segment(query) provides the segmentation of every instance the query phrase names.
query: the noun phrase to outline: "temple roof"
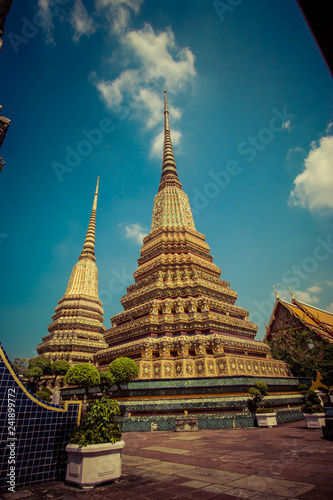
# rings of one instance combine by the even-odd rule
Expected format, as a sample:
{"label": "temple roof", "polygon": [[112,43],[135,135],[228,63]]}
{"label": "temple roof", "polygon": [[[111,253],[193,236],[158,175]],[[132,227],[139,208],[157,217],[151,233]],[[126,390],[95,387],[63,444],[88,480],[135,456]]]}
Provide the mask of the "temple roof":
{"label": "temple roof", "polygon": [[325,340],[333,343],[333,313],[317,308],[314,306],[307,304],[296,299],[292,295],[292,302],[288,303],[277,296],[273,310],[267,329],[265,340],[268,340],[271,335],[272,331],[279,331],[287,328],[286,326],[274,327],[279,315],[279,306],[289,313],[292,317],[296,319],[307,328],[314,331]]}

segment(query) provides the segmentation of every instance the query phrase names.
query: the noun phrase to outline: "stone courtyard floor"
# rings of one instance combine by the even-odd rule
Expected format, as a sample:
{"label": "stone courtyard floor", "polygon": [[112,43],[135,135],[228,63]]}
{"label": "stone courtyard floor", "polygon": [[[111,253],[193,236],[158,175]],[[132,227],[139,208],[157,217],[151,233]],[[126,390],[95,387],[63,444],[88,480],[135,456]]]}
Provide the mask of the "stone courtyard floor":
{"label": "stone courtyard floor", "polygon": [[126,444],[123,453],[123,474],[119,481],[85,491],[59,482],[41,484],[17,489],[15,493],[1,493],[0,499],[12,500],[21,499],[50,499],[65,500],[69,499],[164,500],[196,499],[201,500],[229,500],[241,498],[250,498],[254,500],[281,500],[285,499],[322,500],[333,500],[333,443],[323,439],[321,430],[306,429],[304,420],[295,423],[281,424],[274,428],[260,428],[205,430],[187,433],[165,432],[146,432],[126,433],[122,436]]}

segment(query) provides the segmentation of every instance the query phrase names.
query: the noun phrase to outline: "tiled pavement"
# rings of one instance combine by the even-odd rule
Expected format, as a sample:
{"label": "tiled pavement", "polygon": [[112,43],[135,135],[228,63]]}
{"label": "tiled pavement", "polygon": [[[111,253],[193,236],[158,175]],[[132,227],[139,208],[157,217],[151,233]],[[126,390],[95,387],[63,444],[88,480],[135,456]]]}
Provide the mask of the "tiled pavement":
{"label": "tiled pavement", "polygon": [[283,424],[271,429],[261,428],[206,430],[189,433],[159,432],[146,433],[124,433],[123,438],[126,443],[123,453],[123,475],[120,481],[86,491],[58,482],[39,485],[17,489],[16,493],[5,493],[0,495],[0,499],[13,500],[24,498],[28,500],[39,499],[51,499],[64,500],[78,498],[90,499],[141,500],[179,500],[183,499],[214,500],[230,500],[238,498],[251,498],[251,500],[281,500],[285,499],[322,500],[333,500],[333,443],[323,440],[321,430],[306,429],[304,421]]}

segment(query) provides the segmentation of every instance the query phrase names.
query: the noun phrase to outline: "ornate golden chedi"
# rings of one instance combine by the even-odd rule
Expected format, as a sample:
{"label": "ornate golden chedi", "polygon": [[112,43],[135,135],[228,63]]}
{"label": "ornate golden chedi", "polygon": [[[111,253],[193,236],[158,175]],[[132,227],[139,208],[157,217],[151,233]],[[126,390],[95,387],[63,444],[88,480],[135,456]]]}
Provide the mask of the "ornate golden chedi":
{"label": "ornate golden chedi", "polygon": [[140,370],[138,379],[211,377],[233,375],[290,376],[287,364],[271,359],[270,349],[265,343],[254,340],[258,327],[248,320],[248,311],[235,305],[237,293],[230,289],[230,284],[220,278],[221,271],[214,263],[204,235],[196,231],[188,198],[184,192],[178,177],[171,139],[166,93],[164,97],[164,145],[161,182],[154,202],[151,231],[144,239],[137,270],[134,274],[135,283],[127,288],[127,293],[121,300],[124,310],[111,319],[112,328],[105,333],[105,340],[110,346],[93,357],[101,370],[118,356],[127,356],[137,360]]}
{"label": "ornate golden chedi", "polygon": [[42,339],[42,343],[37,346],[37,351],[39,355],[47,356],[52,360],[63,358],[67,359],[70,363],[93,361],[93,354],[103,348],[107,347],[103,335],[105,331],[102,303],[98,296],[98,273],[95,255],[95,230],[99,179],[98,177],[90,221],[82,251],[72,271],[65,294],[59,301],[52,318],[52,322],[48,327],[49,333]]}

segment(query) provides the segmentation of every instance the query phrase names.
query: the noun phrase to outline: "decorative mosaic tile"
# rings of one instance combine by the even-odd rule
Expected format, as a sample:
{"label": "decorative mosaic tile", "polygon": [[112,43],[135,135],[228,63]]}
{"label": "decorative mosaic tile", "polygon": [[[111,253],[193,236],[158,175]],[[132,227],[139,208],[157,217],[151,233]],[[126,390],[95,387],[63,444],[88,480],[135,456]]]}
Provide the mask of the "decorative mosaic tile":
{"label": "decorative mosaic tile", "polygon": [[[5,451],[0,457],[0,488],[8,488],[8,477],[10,453],[10,448],[5,445],[13,443],[11,456],[15,455],[15,487],[19,487],[44,482],[64,479],[67,460],[65,449],[70,435],[78,420],[80,403],[69,404],[64,407],[45,402],[34,395],[26,388],[15,374],[8,358],[0,343],[0,445]],[[9,426],[8,420],[9,410],[9,402],[13,404],[15,423]]]}

